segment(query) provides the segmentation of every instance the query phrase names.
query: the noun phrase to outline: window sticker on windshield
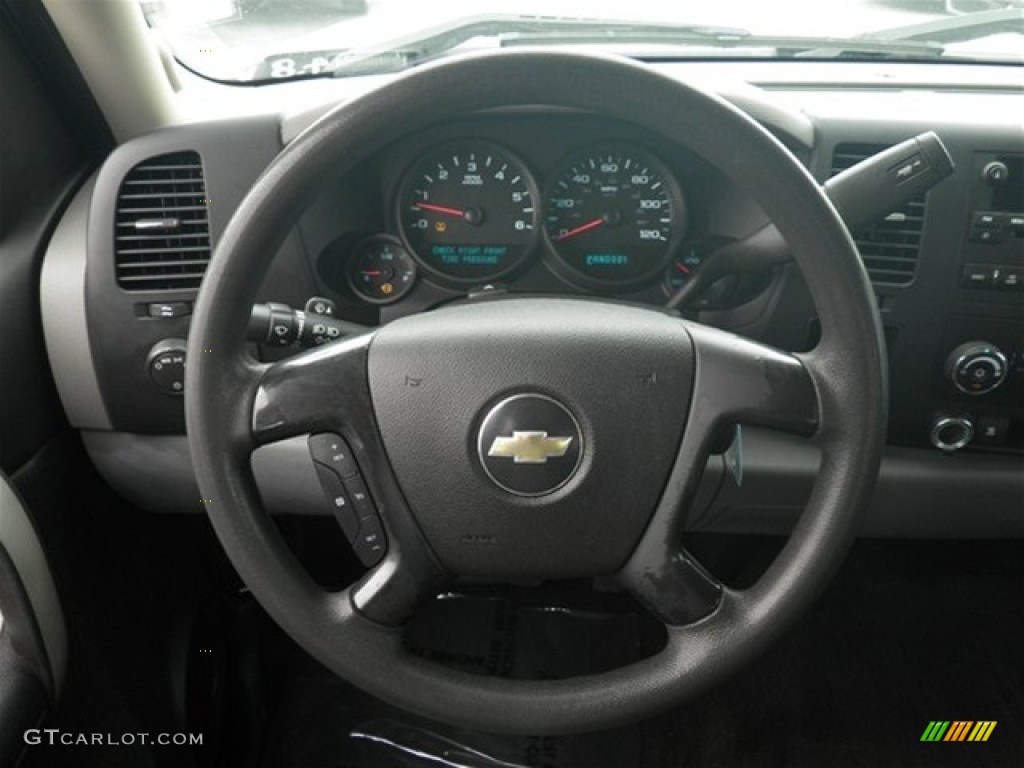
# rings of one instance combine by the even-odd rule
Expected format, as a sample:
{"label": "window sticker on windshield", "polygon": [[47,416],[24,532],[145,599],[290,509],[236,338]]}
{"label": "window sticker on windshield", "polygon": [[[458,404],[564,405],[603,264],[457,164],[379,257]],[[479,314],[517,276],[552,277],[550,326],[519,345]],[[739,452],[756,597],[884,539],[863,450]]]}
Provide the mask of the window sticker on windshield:
{"label": "window sticker on windshield", "polygon": [[267,57],[258,64],[253,74],[253,80],[282,79],[288,79],[305,76],[316,76],[334,71],[342,63],[346,60],[345,52],[327,50],[302,52]]}

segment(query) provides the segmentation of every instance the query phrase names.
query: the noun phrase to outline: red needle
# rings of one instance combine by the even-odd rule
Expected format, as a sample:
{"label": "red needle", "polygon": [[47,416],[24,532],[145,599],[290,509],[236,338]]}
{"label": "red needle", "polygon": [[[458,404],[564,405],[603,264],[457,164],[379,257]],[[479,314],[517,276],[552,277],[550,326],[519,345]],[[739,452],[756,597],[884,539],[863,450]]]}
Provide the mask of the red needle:
{"label": "red needle", "polygon": [[556,239],[556,241],[561,241],[594,229],[604,224],[606,222],[602,216],[591,221],[576,227],[560,235]]}
{"label": "red needle", "polygon": [[418,202],[413,205],[418,209],[431,211],[458,217],[462,217],[465,215],[465,211],[459,209],[443,206],[422,202]]}
{"label": "red needle", "polygon": [[680,263],[676,262],[676,269],[684,274],[689,275],[690,273],[690,269]]}
{"label": "red needle", "polygon": [[363,270],[363,274],[367,276],[374,277],[382,275],[382,270]]}

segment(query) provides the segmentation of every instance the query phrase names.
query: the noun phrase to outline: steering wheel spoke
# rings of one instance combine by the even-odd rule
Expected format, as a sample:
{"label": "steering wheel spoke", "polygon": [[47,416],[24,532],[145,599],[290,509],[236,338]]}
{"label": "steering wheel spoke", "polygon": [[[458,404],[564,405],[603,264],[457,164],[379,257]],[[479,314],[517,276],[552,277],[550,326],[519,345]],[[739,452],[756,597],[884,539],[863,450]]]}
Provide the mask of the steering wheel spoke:
{"label": "steering wheel spoke", "polygon": [[[367,357],[371,333],[313,350],[264,368],[252,401],[252,436],[256,445],[310,432],[313,457],[325,491],[334,502],[346,506],[335,515],[359,558],[373,567],[349,590],[354,609],[372,621],[387,626],[401,625],[421,601],[432,594],[444,583],[445,574],[434,558],[415,523],[396,482],[377,434],[367,376]],[[331,434],[338,443],[350,445],[332,456]],[[337,485],[337,495],[329,492]],[[344,461],[335,465],[332,459]]]}
{"label": "steering wheel spoke", "polygon": [[263,368],[252,402],[252,437],[256,445],[267,443],[306,433],[337,431],[356,420],[370,407],[366,376],[366,360],[371,333],[321,347]]}
{"label": "steering wheel spoke", "polygon": [[812,435],[817,427],[819,410],[812,371],[800,358],[744,338],[703,325],[688,325],[694,352],[694,379],[690,412],[674,468],[663,498],[629,562],[620,574],[620,579],[644,605],[668,625],[686,625],[704,618],[717,608],[723,596],[723,585],[680,546],[687,510],[696,496],[702,470],[717,439],[736,424],[742,423],[773,428],[801,435]]}
{"label": "steering wheel spoke", "polygon": [[634,560],[624,573],[623,582],[637,599],[665,624],[673,626],[690,624],[709,616],[720,604],[723,593],[723,585],[682,547],[673,547],[671,553],[646,562]]}
{"label": "steering wheel spoke", "polygon": [[805,436],[813,435],[818,426],[818,398],[812,368],[799,357],[739,336],[706,326],[693,324],[689,328],[694,344],[696,365],[693,398],[688,430],[702,430],[709,434],[722,427],[740,423],[770,428]]}
{"label": "steering wheel spoke", "polygon": [[450,578],[436,564],[423,547],[401,546],[397,550],[393,548],[387,558],[368,572],[362,579],[351,587],[352,603],[362,615],[376,623],[387,626],[400,626],[410,618],[418,606],[441,591]]}

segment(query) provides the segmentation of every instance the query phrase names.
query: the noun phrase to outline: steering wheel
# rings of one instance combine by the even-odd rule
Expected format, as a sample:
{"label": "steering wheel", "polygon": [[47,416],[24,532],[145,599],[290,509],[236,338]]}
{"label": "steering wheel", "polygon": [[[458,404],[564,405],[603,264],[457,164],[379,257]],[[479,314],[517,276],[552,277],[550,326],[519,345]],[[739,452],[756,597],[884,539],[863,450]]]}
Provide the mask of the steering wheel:
{"label": "steering wheel", "polygon": [[[425,66],[327,114],[284,149],[253,186],[223,233],[198,295],[189,340],[185,406],[190,447],[205,506],[225,551],[254,596],[285,631],[329,669],[383,700],[430,718],[491,732],[562,733],[607,727],[658,712],[719,682],[768,645],[818,594],[845,553],[877,476],[887,403],[879,318],[869,283],[849,234],[814,180],[783,146],[753,120],[719,98],[624,59],[572,53],[512,51],[473,56]],[[247,351],[245,331],[256,291],[281,241],[325,184],[405,135],[460,115],[512,105],[564,107],[636,123],[705,158],[760,204],[792,247],[818,311],[822,340],[810,354],[792,355],[658,310],[599,300],[524,297],[441,308],[271,364],[256,362]],[[665,624],[667,645],[650,658],[599,674],[546,682],[497,679],[451,670],[405,651],[400,625],[452,579],[540,580],[611,575]],[[737,422],[813,436],[823,454],[809,502],[783,549],[756,584],[741,591],[727,588],[680,547],[684,522],[716,435]],[[366,517],[387,554],[350,588],[332,593],[315,584],[282,540],[261,504],[250,466],[251,452],[261,444],[307,433],[340,435],[348,444],[373,501]]]}

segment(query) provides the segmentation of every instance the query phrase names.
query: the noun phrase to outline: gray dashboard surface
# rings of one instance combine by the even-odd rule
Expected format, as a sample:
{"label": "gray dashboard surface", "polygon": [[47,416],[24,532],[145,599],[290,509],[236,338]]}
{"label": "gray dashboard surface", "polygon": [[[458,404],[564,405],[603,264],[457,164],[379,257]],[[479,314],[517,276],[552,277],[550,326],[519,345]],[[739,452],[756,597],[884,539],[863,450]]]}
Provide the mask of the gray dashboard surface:
{"label": "gray dashboard surface", "polygon": [[[1024,538],[1024,457],[968,454],[950,455],[892,446],[885,451],[874,499],[860,529],[861,536],[905,538]],[[693,531],[787,535],[802,510],[818,467],[819,453],[812,441],[749,427],[743,436],[743,478],[740,486],[724,468],[722,456],[711,457],[688,526]],[[142,508],[167,513],[201,513],[200,493],[192,472],[187,439],[181,435],[146,436],[104,431],[85,431],[82,436],[88,453],[104,477],[119,493]],[[331,515],[321,491],[304,436],[261,447],[253,456],[252,466],[266,509],[273,514]]]}

